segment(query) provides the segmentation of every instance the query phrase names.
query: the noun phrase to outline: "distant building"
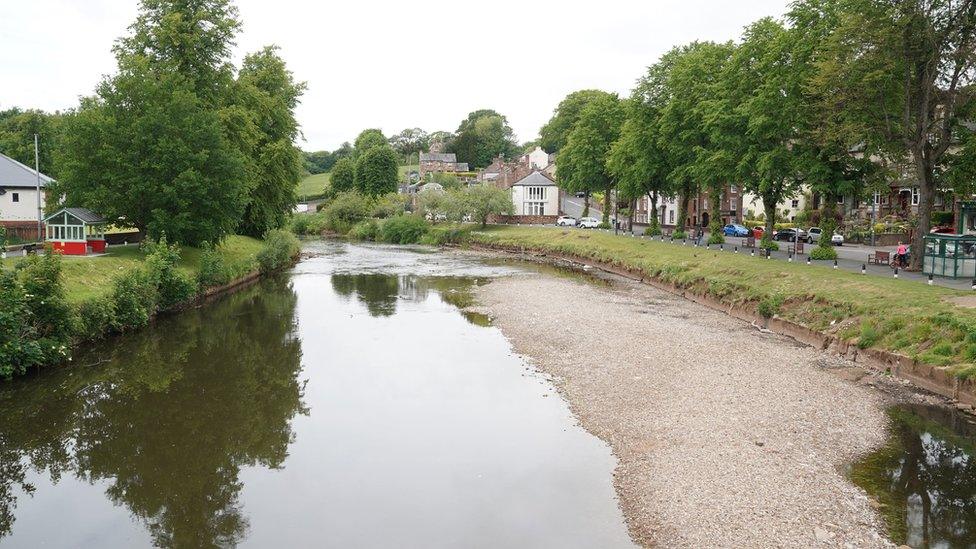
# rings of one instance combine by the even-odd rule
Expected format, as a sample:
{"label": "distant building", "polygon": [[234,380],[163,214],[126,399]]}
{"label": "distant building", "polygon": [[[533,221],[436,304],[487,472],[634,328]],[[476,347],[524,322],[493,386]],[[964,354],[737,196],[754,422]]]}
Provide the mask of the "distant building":
{"label": "distant building", "polygon": [[522,164],[533,170],[544,170],[550,165],[550,155],[543,150],[542,148],[537,146],[534,150],[521,156],[520,161]]}
{"label": "distant building", "polygon": [[0,224],[6,228],[9,233],[24,239],[32,239],[37,237],[38,207],[43,211],[46,203],[45,188],[55,180],[40,173],[40,203],[38,203],[38,172],[31,168],[5,155],[0,154]]}
{"label": "distant building", "polygon": [[526,223],[552,223],[559,214],[560,204],[560,189],[553,180],[539,170],[535,170],[524,177],[515,182],[511,187],[512,198],[515,214],[512,221]]}
{"label": "distant building", "polygon": [[[744,217],[743,206],[743,195],[739,186],[730,184],[723,188],[720,197],[719,211],[721,216],[720,221],[722,225],[741,222]],[[697,227],[710,224],[711,209],[709,202],[709,193],[705,191],[692,196],[689,201],[686,219],[686,228]],[[657,214],[660,225],[667,227],[675,227],[679,216],[679,205],[677,197],[671,198],[660,197],[658,201],[658,209]],[[650,211],[650,198],[645,196],[637,200],[634,210],[634,224],[648,225],[653,215]]]}
{"label": "distant building", "polygon": [[469,172],[469,167],[467,163],[461,163],[457,162],[456,154],[452,153],[432,152],[428,153],[419,153],[419,174],[422,181],[428,174],[437,173],[450,173]]}

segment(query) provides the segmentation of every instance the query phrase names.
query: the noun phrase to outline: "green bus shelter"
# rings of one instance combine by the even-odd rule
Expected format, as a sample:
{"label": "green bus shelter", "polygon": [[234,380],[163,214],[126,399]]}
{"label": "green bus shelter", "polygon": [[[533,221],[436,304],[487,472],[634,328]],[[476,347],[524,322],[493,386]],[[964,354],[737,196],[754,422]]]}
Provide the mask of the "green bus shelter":
{"label": "green bus shelter", "polygon": [[931,234],[924,237],[923,273],[954,278],[976,278],[976,235],[961,235]]}

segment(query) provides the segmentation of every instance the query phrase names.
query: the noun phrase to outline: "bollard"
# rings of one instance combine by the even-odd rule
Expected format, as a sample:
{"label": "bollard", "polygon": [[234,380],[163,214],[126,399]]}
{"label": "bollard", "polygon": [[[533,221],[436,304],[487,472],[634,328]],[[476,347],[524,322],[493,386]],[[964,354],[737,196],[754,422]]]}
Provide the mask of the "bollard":
{"label": "bollard", "polygon": [[836,259],[834,260],[833,269],[838,269],[838,261]]}
{"label": "bollard", "polygon": [[928,279],[927,281],[928,285],[933,285],[933,275],[931,274],[928,275]]}
{"label": "bollard", "polygon": [[755,255],[755,251],[754,249],[750,251],[750,256],[754,256]]}
{"label": "bollard", "polygon": [[976,290],[976,279],[973,279],[972,284],[972,290]]}
{"label": "bollard", "polygon": [[734,248],[734,253],[737,254],[738,252],[738,248],[736,245]]}
{"label": "bollard", "polygon": [[807,260],[806,258],[806,263],[807,265],[811,265],[811,259],[808,254]]}
{"label": "bollard", "polygon": [[771,251],[770,249],[766,249],[765,254],[766,252],[766,258],[767,260],[771,259]]}
{"label": "bollard", "polygon": [[862,275],[866,275],[866,265],[864,264],[862,264],[861,273]]}
{"label": "bollard", "polygon": [[898,273],[898,269],[899,268],[895,267],[893,276],[897,279],[899,277]]}
{"label": "bollard", "polygon": [[724,246],[725,245],[721,244],[719,246],[720,251],[724,251]]}
{"label": "bollard", "polygon": [[788,258],[788,262],[792,262],[793,260],[793,254],[791,253],[789,253]]}

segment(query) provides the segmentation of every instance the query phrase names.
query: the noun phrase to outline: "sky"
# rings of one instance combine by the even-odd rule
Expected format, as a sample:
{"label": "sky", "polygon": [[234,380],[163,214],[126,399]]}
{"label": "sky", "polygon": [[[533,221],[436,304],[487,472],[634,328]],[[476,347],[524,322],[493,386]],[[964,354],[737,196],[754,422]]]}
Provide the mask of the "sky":
{"label": "sky", "polygon": [[[520,142],[533,140],[563,96],[577,89],[598,88],[626,95],[648,67],[673,46],[696,40],[737,40],[746,24],[765,16],[781,17],[787,8],[788,0],[604,0],[583,2],[550,0],[436,1],[417,2],[358,0],[312,2],[307,0],[237,0],[243,27],[235,51],[235,61],[267,44],[277,44],[294,76],[309,86],[296,113],[304,137],[297,145],[306,150],[334,149],[366,128],[378,127],[388,136],[408,127],[453,131],[469,112],[489,107],[506,116]],[[137,16],[138,0],[0,0],[0,109],[12,107],[64,110],[76,106],[79,97],[91,94],[100,78],[116,70],[111,46]]]}

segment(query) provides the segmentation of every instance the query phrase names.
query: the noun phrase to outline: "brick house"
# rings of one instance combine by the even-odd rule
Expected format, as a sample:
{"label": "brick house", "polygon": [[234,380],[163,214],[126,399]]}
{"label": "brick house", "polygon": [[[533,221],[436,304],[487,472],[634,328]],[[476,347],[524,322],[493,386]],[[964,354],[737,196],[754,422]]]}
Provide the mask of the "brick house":
{"label": "brick house", "polygon": [[[720,212],[722,225],[740,222],[743,218],[743,194],[740,187],[732,183],[723,188],[720,198]],[[686,219],[686,228],[696,227],[710,223],[709,192],[698,192],[689,201]],[[677,224],[679,206],[677,197],[671,198],[660,197],[658,201],[658,216],[660,224],[665,227],[673,227]],[[645,196],[637,201],[634,211],[634,224],[647,225],[650,221],[650,198]]]}

